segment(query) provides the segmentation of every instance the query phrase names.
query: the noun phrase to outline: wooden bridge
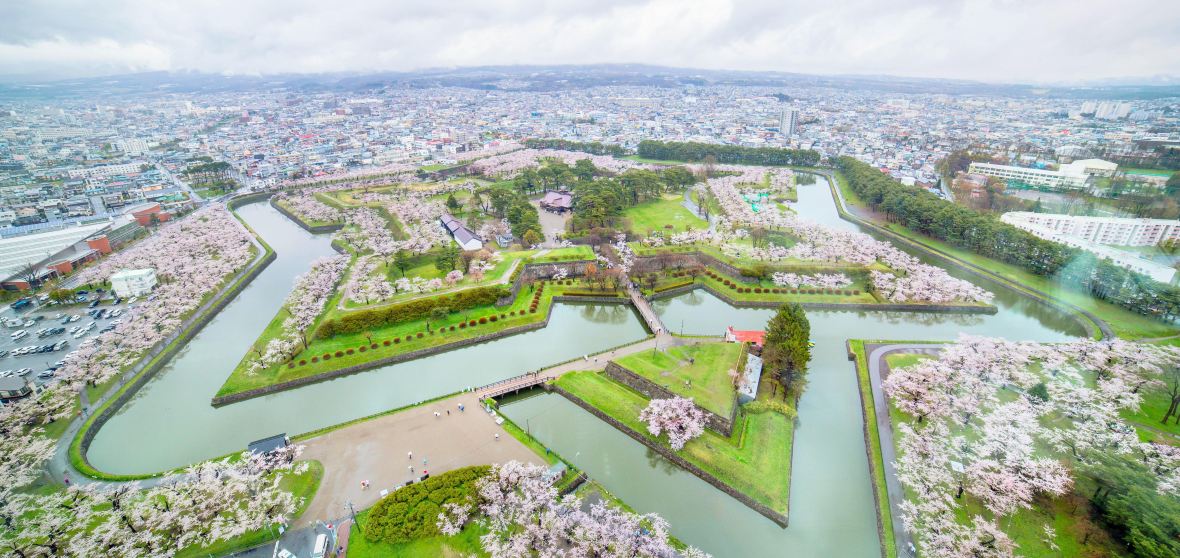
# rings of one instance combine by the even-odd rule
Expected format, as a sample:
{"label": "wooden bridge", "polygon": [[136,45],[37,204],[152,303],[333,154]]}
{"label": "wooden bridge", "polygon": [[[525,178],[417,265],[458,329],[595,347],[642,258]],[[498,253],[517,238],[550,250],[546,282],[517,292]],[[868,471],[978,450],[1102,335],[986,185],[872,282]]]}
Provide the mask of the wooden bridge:
{"label": "wooden bridge", "polygon": [[480,387],[475,390],[479,400],[490,398],[496,398],[515,393],[540,385],[552,379],[553,376],[545,375],[538,373],[527,373],[516,377],[510,378]]}

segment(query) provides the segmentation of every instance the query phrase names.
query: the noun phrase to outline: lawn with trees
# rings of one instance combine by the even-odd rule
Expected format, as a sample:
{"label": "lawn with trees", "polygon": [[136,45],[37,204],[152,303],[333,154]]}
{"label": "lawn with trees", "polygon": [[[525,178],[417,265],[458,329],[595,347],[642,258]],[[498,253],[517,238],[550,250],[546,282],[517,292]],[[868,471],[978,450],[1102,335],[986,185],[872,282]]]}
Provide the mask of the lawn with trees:
{"label": "lawn with trees", "polygon": [[668,347],[662,350],[654,349],[621,357],[615,361],[619,365],[678,395],[691,399],[702,408],[722,417],[729,417],[736,405],[736,394],[732,372],[739,369],[744,361],[745,346],[737,343],[709,342],[690,345]]}

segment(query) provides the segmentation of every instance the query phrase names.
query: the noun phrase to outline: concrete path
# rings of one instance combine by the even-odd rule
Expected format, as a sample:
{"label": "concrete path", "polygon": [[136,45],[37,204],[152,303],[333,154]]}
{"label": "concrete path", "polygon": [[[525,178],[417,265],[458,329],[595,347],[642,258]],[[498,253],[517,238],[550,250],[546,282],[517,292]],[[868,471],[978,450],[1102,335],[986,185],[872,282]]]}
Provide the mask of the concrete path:
{"label": "concrete path", "polygon": [[897,475],[894,463],[897,459],[887,397],[882,388],[882,380],[888,376],[889,368],[886,358],[891,353],[911,353],[937,355],[945,345],[939,344],[896,344],[882,345],[865,343],[865,348],[879,437],[893,529],[899,555],[907,558],[915,555],[909,550],[913,544],[913,538],[905,528],[901,520],[900,504],[904,501],[904,492]]}

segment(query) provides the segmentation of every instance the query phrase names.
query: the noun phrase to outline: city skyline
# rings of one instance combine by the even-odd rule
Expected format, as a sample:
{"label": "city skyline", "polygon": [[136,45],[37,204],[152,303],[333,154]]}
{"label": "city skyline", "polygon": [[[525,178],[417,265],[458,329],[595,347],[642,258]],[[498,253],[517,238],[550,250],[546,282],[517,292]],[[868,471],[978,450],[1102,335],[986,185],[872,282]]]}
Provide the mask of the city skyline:
{"label": "city skyline", "polygon": [[[130,0],[96,8],[73,0],[15,5],[0,27],[0,77],[31,79],[87,77],[154,71],[194,71],[240,75],[296,73],[407,71],[427,68],[496,65],[639,63],[685,68],[793,72],[826,75],[878,75],[1037,84],[1137,83],[1172,84],[1180,74],[1180,7],[1137,0],[1117,4],[1103,0],[1082,4],[1053,0],[1030,6],[1007,2],[847,2],[834,5],[809,1],[776,3],[712,0],[552,6],[526,0],[505,5],[392,6],[366,2],[292,7],[258,3],[243,6],[216,1],[167,6]],[[1103,22],[1100,41],[1088,31],[1099,13]]]}

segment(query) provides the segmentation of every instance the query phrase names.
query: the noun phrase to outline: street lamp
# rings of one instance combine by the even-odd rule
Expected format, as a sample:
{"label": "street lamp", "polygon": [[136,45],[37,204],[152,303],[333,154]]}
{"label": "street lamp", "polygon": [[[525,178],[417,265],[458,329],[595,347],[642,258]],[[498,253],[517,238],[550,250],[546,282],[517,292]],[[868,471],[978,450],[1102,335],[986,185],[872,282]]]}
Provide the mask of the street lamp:
{"label": "street lamp", "polygon": [[346,504],[349,509],[352,519],[357,528],[362,527],[357,519],[353,504],[350,499]]}

